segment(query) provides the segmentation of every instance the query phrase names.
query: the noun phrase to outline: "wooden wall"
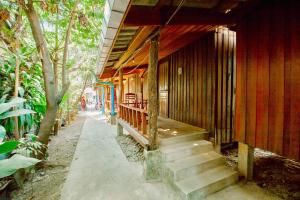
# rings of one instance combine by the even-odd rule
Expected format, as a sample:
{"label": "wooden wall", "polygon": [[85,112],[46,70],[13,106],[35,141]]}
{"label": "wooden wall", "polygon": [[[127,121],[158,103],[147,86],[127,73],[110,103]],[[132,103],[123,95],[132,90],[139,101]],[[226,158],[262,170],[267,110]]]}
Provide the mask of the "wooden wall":
{"label": "wooden wall", "polygon": [[281,155],[300,160],[300,20],[300,5],[299,1],[268,1],[263,5],[258,8],[237,25],[237,75],[236,110],[236,139],[249,145],[271,151]]}
{"label": "wooden wall", "polygon": [[168,82],[169,76],[169,65],[168,60],[163,60],[160,64],[158,70],[158,86],[159,104],[159,115],[163,117],[168,117],[168,88],[169,80]]}
{"label": "wooden wall", "polygon": [[[168,105],[167,112],[168,117],[180,121],[208,129],[217,140],[218,143],[223,142],[230,142],[233,138],[233,91],[234,83],[233,74],[235,67],[235,33],[226,29],[220,29],[204,36],[199,40],[181,49],[167,57],[167,65],[165,60],[159,64],[159,90],[165,87],[165,80],[168,80]],[[166,73],[166,65],[169,70]]]}

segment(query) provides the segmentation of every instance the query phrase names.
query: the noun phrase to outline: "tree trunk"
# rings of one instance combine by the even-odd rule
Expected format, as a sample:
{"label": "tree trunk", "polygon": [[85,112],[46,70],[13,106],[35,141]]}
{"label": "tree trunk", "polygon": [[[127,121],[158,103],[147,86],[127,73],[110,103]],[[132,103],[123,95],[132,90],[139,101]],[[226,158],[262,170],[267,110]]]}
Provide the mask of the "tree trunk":
{"label": "tree trunk", "polygon": [[43,73],[45,88],[46,98],[47,104],[47,108],[45,116],[41,123],[41,126],[38,135],[41,142],[48,145],[49,134],[50,135],[55,119],[58,106],[55,92],[54,77],[54,73],[52,64],[49,53],[43,33],[40,24],[39,18],[34,8],[32,0],[27,4],[23,3],[22,5],[30,24],[31,29],[36,45],[37,49],[39,53],[42,64],[43,69]]}
{"label": "tree trunk", "polygon": [[158,111],[158,100],[157,83],[158,51],[158,47],[159,35],[156,35],[155,37],[151,39],[150,44],[150,50],[148,74],[148,83],[149,105],[148,109],[149,123],[149,149],[152,150],[156,150],[158,147],[157,125]]}
{"label": "tree trunk", "polygon": [[48,107],[47,105],[47,110],[45,115],[41,123],[38,136],[40,141],[45,144],[47,144],[49,140],[50,133],[52,132],[52,128],[55,122],[56,116],[58,109],[58,105],[53,107]]}

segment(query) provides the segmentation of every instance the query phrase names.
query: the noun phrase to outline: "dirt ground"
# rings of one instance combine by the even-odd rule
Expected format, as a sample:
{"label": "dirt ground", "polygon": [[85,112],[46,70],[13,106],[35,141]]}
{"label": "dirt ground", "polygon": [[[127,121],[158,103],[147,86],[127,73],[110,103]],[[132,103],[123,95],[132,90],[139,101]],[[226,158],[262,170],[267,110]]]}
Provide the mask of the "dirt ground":
{"label": "dirt ground", "polygon": [[32,175],[25,183],[23,189],[19,189],[12,192],[12,200],[60,200],[60,193],[64,183],[76,148],[77,142],[79,138],[83,124],[86,118],[82,116],[77,116],[77,119],[70,125],[60,130],[57,136],[52,136],[50,141],[49,146],[48,152],[49,156],[42,168]]}
{"label": "dirt ground", "polygon": [[[300,163],[277,155],[275,154],[258,149],[255,149],[254,156],[254,182],[259,186],[265,190],[270,192],[278,196],[283,199],[290,200],[300,200]],[[237,149],[231,149],[223,152],[226,158],[227,164],[230,166],[237,168]]]}

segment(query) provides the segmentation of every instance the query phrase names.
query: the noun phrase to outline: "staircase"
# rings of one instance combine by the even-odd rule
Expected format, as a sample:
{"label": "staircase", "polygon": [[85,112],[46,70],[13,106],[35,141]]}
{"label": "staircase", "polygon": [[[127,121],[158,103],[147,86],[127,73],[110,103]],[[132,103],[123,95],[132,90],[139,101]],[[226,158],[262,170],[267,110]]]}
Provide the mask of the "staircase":
{"label": "staircase", "polygon": [[225,165],[225,161],[224,157],[213,150],[213,145],[211,142],[204,140],[207,133],[195,133],[186,135],[160,140],[160,150],[162,154],[164,162],[162,172],[162,176],[165,183],[172,187],[179,197],[184,200],[198,200],[210,194],[218,191],[226,187],[235,183],[238,179],[238,173],[229,167]]}

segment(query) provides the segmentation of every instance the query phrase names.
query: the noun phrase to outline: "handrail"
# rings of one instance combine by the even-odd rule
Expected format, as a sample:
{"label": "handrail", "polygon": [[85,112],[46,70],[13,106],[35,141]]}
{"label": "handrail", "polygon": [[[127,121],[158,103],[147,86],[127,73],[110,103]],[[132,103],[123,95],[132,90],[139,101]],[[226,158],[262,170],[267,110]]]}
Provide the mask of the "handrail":
{"label": "handrail", "polygon": [[148,121],[147,118],[148,114],[146,109],[143,109],[130,106],[123,103],[119,105],[119,118],[120,118],[126,122],[131,126],[137,130],[137,131],[143,135],[146,135],[147,133],[147,125]]}
{"label": "handrail", "polygon": [[141,112],[147,113],[147,110],[146,109],[136,108],[138,107],[133,107],[125,104],[128,104],[126,103],[121,103],[120,105],[127,108]]}

